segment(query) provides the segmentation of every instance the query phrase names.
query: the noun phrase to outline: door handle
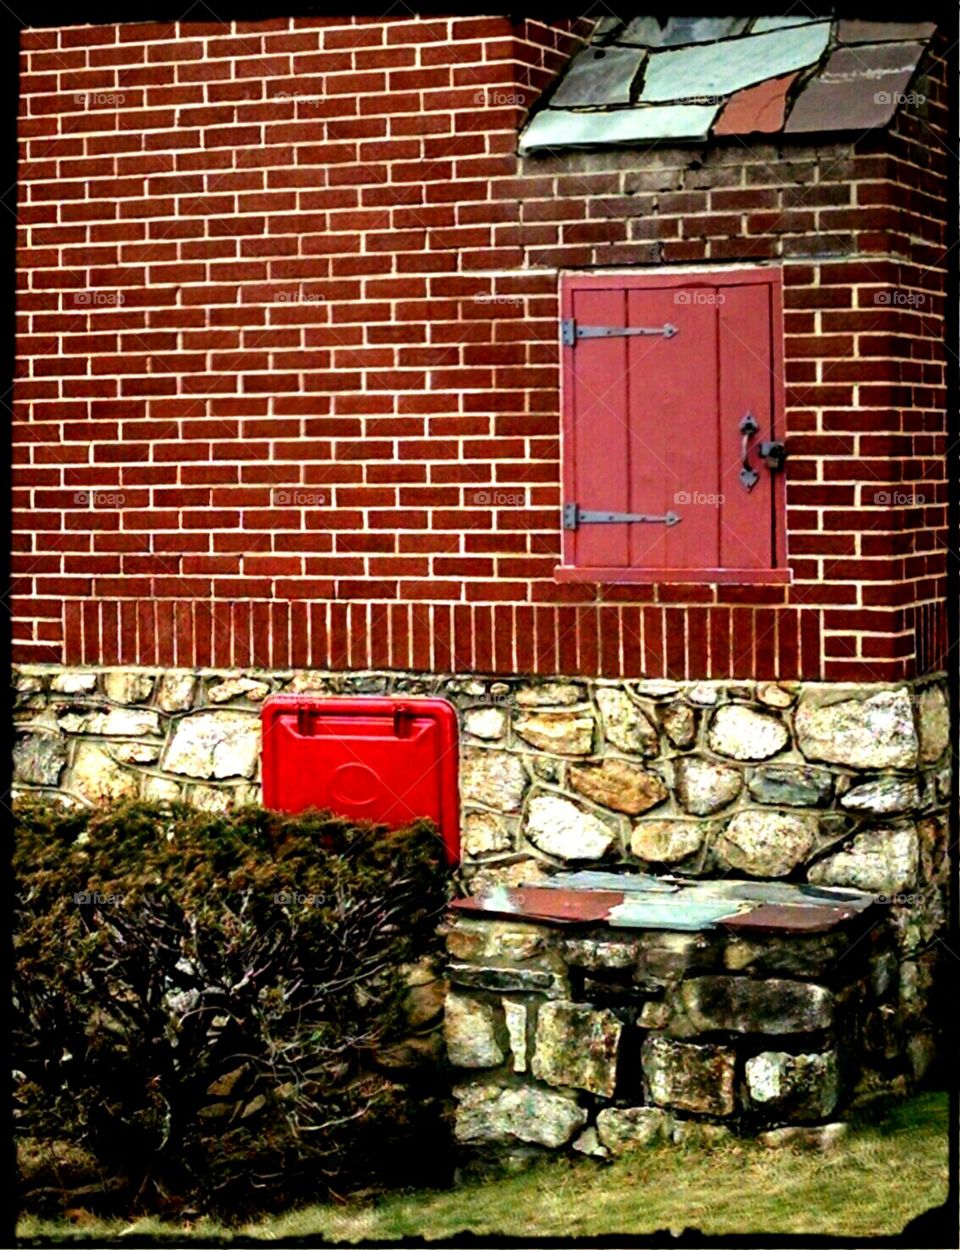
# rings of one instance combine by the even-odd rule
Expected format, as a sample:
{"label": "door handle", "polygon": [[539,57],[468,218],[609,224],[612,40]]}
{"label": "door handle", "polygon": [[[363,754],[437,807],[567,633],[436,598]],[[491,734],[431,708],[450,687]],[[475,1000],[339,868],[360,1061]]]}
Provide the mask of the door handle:
{"label": "door handle", "polygon": [[759,425],[749,410],[740,421],[739,430],[742,436],[740,480],[745,489],[749,492],[759,479],[759,473],[749,464],[749,447],[751,437],[759,432]]}

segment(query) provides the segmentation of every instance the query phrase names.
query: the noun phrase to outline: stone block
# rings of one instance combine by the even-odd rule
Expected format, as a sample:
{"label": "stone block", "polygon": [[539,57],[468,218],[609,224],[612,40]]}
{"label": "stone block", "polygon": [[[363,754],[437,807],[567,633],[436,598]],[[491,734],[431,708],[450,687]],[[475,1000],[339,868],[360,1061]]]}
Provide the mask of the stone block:
{"label": "stone block", "polygon": [[630,815],[637,815],[650,809],[665,801],[670,794],[663,780],[658,774],[621,759],[609,758],[599,763],[579,765],[569,769],[568,778],[570,787],[593,802]]}
{"label": "stone block", "polygon": [[260,734],[259,718],[254,713],[226,710],[194,712],[178,720],[172,737],[168,743],[163,762],[163,770],[195,778],[220,780],[231,777],[253,777],[258,761]]}
{"label": "stone block", "polygon": [[504,999],[502,1004],[513,1063],[513,1070],[518,1073],[526,1072],[527,1068],[527,1029],[528,1011],[525,1003]]}
{"label": "stone block", "polygon": [[858,834],[848,847],[820,860],[809,869],[808,876],[810,881],[818,884],[853,887],[889,896],[912,889],[916,885],[919,860],[919,840],[916,828],[911,824],[896,828],[884,828]]}
{"label": "stone block", "polygon": [[816,845],[818,821],[811,815],[749,809],[737,813],[717,840],[715,850],[720,861],[726,867],[761,878],[773,878],[786,876],[809,856]]}
{"label": "stone block", "polygon": [[860,769],[916,768],[918,760],[918,744],[910,695],[906,688],[876,692],[865,699],[848,699],[826,704],[819,702],[819,694],[803,693],[795,714],[795,731],[799,748],[807,759],[820,760]]}
{"label": "stone block", "polygon": [[475,856],[511,850],[512,842],[510,833],[494,813],[482,811],[473,811],[464,814],[462,826],[462,849],[465,856]]}
{"label": "stone block", "polygon": [[763,979],[718,975],[693,977],[681,983],[667,998],[674,1013],[670,1029],[686,1036],[696,1033],[724,1031],[746,1034],[790,1034],[811,1032],[830,1028],[834,1020],[835,997],[828,988],[816,983],[775,978]]}
{"label": "stone block", "polygon": [[188,710],[193,704],[198,679],[191,673],[168,672],[161,676],[157,694],[157,705],[164,711],[170,713]]}
{"label": "stone block", "polygon": [[494,959],[517,960],[528,959],[546,949],[547,931],[532,924],[515,924],[493,920],[470,920],[457,918],[451,920],[446,934],[446,946],[448,953],[457,959],[472,960]]}
{"label": "stone block", "polygon": [[505,1088],[494,1085],[457,1086],[453,1091],[457,1103],[454,1126],[455,1138],[462,1143],[494,1143],[518,1140],[555,1148],[565,1145],[586,1123],[587,1113],[577,1102],[574,1096],[529,1086]]}
{"label": "stone block", "polygon": [[115,762],[105,750],[93,743],[82,741],[78,743],[72,769],[69,774],[68,788],[93,804],[136,797],[138,788],[138,778]]}
{"label": "stone block", "polygon": [[451,981],[470,988],[495,991],[536,993],[555,998],[561,997],[567,990],[566,980],[558,973],[541,969],[510,967],[480,967],[463,964],[451,964],[448,968],[448,974]]}
{"label": "stone block", "polygon": [[645,713],[623,690],[610,687],[601,687],[596,692],[596,701],[603,719],[605,735],[608,741],[625,752],[651,757],[657,755],[659,748],[659,738],[657,730]]}
{"label": "stone block", "polygon": [[679,818],[648,819],[637,822],[633,827],[630,839],[630,850],[633,855],[649,863],[673,864],[688,860],[699,852],[710,835],[722,826],[710,821]]}
{"label": "stone block", "polygon": [[609,1097],[613,1095],[616,1084],[617,1055],[623,1026],[613,1012],[603,1009],[595,1010],[588,1004],[559,1001],[544,1003],[538,1010],[535,1049],[531,1063],[532,1075],[550,1085],[578,1088]]}
{"label": "stone block", "polygon": [[660,723],[670,743],[678,749],[686,749],[692,746],[696,739],[697,723],[697,713],[684,703],[672,703],[659,710]]}
{"label": "stone block", "polygon": [[833,796],[834,782],[832,774],[826,770],[803,766],[768,765],[756,769],[747,784],[751,798],[763,804],[805,807],[817,807],[827,805]]}
{"label": "stone block", "polygon": [[152,675],[133,672],[113,671],[106,673],[103,678],[103,688],[108,699],[118,704],[129,704],[143,702],[149,698],[154,689],[155,679]]}
{"label": "stone block", "polygon": [[570,800],[554,794],[538,793],[530,799],[521,825],[524,836],[541,851],[565,862],[573,862],[599,859],[615,849],[618,841],[615,831],[591,812]]}
{"label": "stone block", "polygon": [[827,1118],[836,1108],[839,1095],[839,1077],[836,1051],[807,1054],[793,1054],[780,1051],[766,1051],[747,1059],[745,1066],[745,1075],[749,1099],[754,1107],[773,1117],[800,1120],[815,1120]]}
{"label": "stone block", "polygon": [[721,755],[742,761],[761,760],[771,757],[783,749],[789,743],[789,734],[783,722],[774,715],[756,710],[740,703],[721,706],[714,715],[708,734],[708,742],[711,749]]}
{"label": "stone block", "polygon": [[735,1108],[734,1089],[735,1053],[732,1048],[716,1045],[701,1045],[681,1042],[658,1036],[649,1036],[644,1041],[641,1052],[643,1073],[653,1101],[660,1106],[721,1117],[732,1114]]}
{"label": "stone block", "polygon": [[605,1108],[599,1112],[596,1122],[596,1130],[599,1141],[613,1156],[620,1156],[666,1139],[669,1135],[672,1124],[672,1116],[660,1107]]}
{"label": "stone block", "polygon": [[675,768],[677,794],[682,805],[687,812],[701,816],[710,815],[731,803],[741,792],[743,781],[741,773],[733,767],[715,764],[695,756],[687,756],[677,760]]}
{"label": "stone block", "polygon": [[486,807],[506,812],[519,810],[528,779],[519,757],[504,751],[469,749],[462,754],[460,779],[461,797],[464,801],[479,803]]}
{"label": "stone block", "polygon": [[13,775],[16,782],[31,785],[57,786],[67,762],[67,742],[59,734],[32,732],[17,737],[13,751]]}
{"label": "stone block", "polygon": [[563,755],[587,755],[592,752],[595,723],[592,715],[586,712],[554,711],[546,711],[521,715],[516,719],[514,727],[516,734],[535,748]]}
{"label": "stone block", "polygon": [[464,711],[463,722],[464,731],[471,736],[485,740],[495,741],[503,738],[506,732],[507,724],[507,714],[503,709],[493,706],[472,707]]}
{"label": "stone block", "polygon": [[940,685],[932,685],[922,690],[917,697],[917,718],[919,733],[919,756],[921,763],[927,764],[936,763],[949,745],[950,737],[949,706],[945,690]]}
{"label": "stone block", "polygon": [[456,993],[449,993],[446,998],[444,1009],[444,1036],[449,1063],[458,1067],[481,1068],[499,1066],[504,1060],[505,1056],[497,1040],[497,1030],[494,1009],[487,1003]]}

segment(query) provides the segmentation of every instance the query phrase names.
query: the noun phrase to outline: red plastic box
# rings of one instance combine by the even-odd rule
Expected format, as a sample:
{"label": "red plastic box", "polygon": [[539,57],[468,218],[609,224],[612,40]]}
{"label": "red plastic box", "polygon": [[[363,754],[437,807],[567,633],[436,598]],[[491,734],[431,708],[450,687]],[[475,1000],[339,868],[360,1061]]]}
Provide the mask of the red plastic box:
{"label": "red plastic box", "polygon": [[264,806],[294,813],[311,808],[324,808],[349,817],[366,819],[396,828],[419,816],[431,819],[440,830],[448,864],[459,862],[458,732],[456,711],[448,701],[436,698],[383,698],[379,697],[325,698],[297,695],[277,695],[267,699],[262,708],[262,769]]}

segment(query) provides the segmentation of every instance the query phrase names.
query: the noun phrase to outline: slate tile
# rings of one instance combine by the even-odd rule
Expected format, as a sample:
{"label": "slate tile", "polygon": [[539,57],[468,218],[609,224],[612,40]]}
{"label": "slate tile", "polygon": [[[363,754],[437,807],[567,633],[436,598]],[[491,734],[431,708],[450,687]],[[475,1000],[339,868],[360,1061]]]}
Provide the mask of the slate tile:
{"label": "slate tile", "polygon": [[519,149],[521,154],[540,148],[558,148],[662,139],[680,139],[689,140],[705,138],[718,111],[718,105],[672,105],[587,112],[547,108],[536,114],[521,135]]}
{"label": "slate tile", "polygon": [[891,41],[929,40],[936,28],[935,23],[929,22],[908,23],[904,22],[884,22],[848,19],[839,22],[838,40],[843,45]]}
{"label": "slate tile", "polygon": [[755,19],[750,30],[751,34],[763,33],[788,27],[807,24],[818,20],[817,16],[804,13],[800,13],[792,15],[767,17],[759,17]]}
{"label": "slate tile", "polygon": [[827,48],[831,22],[825,21],[722,42],[651,53],[639,99],[641,103],[667,101],[695,100],[728,95],[766,79],[802,69],[815,63]]}
{"label": "slate tile", "polygon": [[807,84],[794,104],[786,123],[785,132],[789,134],[846,130],[863,130],[885,125],[890,121],[911,78],[925,46],[918,43],[886,43],[870,45],[861,45],[854,49],[838,48],[832,55],[825,70]]}
{"label": "slate tile", "polygon": [[604,49],[590,47],[583,50],[573,59],[565,76],[550,101],[551,107],[592,106],[627,104],[631,102],[630,88],[647,54],[643,49],[613,47]]}
{"label": "slate tile", "polygon": [[748,18],[698,17],[669,17],[663,25],[654,17],[638,17],[631,20],[622,34],[617,36],[616,42],[653,48],[666,48],[736,36],[746,28]]}
{"label": "slate tile", "polygon": [[784,77],[770,79],[755,86],[743,89],[732,96],[724,108],[713,129],[714,135],[740,135],[779,132],[783,126],[787,92],[796,79],[798,74],[794,73]]}

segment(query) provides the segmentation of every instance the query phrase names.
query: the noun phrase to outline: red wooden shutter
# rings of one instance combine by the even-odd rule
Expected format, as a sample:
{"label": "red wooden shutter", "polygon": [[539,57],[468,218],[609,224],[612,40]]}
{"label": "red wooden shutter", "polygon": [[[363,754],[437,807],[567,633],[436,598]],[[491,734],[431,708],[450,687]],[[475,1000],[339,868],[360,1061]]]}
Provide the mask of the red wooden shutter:
{"label": "red wooden shutter", "polygon": [[[728,274],[570,277],[562,290],[567,345],[563,346],[565,558],[557,576],[602,581],[710,580],[784,580],[778,511],[782,506],[782,474],[772,474],[759,458],[759,443],[781,439],[779,354],[775,331],[780,316],[771,271],[732,271]],[[750,413],[759,428],[749,442],[749,459],[760,475],[749,492],[742,485],[742,421]],[[657,518],[678,514],[680,522],[669,526],[661,520],[604,522],[586,517],[570,528],[572,504],[579,513],[616,513]],[[578,329],[612,328],[610,337],[577,336]],[[653,333],[628,336],[616,331],[644,327]]]}

